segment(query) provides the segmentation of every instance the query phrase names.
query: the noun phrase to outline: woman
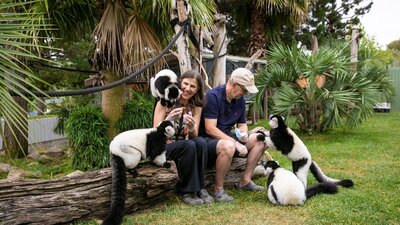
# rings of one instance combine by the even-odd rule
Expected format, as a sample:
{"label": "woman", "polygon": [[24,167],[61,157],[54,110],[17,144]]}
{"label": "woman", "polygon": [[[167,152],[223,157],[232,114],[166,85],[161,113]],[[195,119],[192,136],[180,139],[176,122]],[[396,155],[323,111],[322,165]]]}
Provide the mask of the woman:
{"label": "woman", "polygon": [[198,137],[198,126],[200,123],[203,101],[204,91],[203,81],[201,76],[197,71],[189,70],[180,77],[182,94],[180,98],[176,104],[170,108],[161,105],[159,100],[155,107],[154,114],[153,127],[155,127],[164,120],[176,121],[180,125],[177,129],[177,138],[171,143],[167,144],[166,148],[167,152],[167,158],[172,159],[176,163],[179,177],[179,181],[177,185],[177,191],[181,194],[183,202],[187,204],[194,205],[206,203],[210,203],[214,200],[208,193],[205,188],[204,173],[207,166],[207,149],[205,140],[201,137]]}

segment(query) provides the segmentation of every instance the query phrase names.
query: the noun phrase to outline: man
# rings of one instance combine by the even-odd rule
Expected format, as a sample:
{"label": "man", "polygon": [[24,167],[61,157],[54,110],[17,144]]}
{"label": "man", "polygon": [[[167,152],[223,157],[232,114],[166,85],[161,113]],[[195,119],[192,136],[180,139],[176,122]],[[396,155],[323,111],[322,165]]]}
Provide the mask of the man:
{"label": "man", "polygon": [[[263,153],[264,147],[264,143],[256,139],[256,134],[247,135],[248,129],[246,122],[246,105],[244,96],[248,93],[257,93],[258,90],[254,83],[254,76],[250,70],[243,68],[238,68],[232,72],[231,76],[227,83],[211,90],[207,92],[206,97],[205,104],[203,108],[202,119],[200,127],[200,135],[206,138],[209,156],[209,162],[215,162],[216,174],[214,189],[214,196],[217,201],[232,201],[233,197],[229,196],[224,190],[224,179],[230,168],[233,156],[236,154],[242,157],[247,156],[246,168],[240,182],[236,184],[236,188],[243,190],[259,191],[265,189],[253,183],[251,179],[253,171]],[[236,135],[231,133],[232,129],[236,124]]]}

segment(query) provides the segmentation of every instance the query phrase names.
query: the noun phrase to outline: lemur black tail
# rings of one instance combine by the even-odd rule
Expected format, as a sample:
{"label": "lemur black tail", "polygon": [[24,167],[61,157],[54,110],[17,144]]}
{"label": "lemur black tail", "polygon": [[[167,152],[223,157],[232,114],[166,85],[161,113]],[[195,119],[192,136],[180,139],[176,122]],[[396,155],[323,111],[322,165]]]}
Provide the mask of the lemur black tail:
{"label": "lemur black tail", "polygon": [[325,193],[330,194],[334,194],[338,192],[338,189],[336,184],[329,182],[321,182],[323,183],[318,183],[317,185],[310,187],[306,190],[306,195],[307,199],[308,199],[318,194]]}
{"label": "lemur black tail", "polygon": [[102,225],[117,225],[121,224],[124,214],[125,203],[125,199],[127,187],[126,168],[123,159],[117,155],[111,154],[112,178],[111,204],[108,214],[103,221]]}
{"label": "lemur black tail", "polygon": [[313,161],[310,167],[311,172],[314,176],[318,182],[328,182],[333,183],[337,185],[340,185],[347,188],[348,187],[352,187],[354,184],[352,180],[348,179],[340,180],[331,178],[325,175],[322,170],[318,165],[318,164]]}

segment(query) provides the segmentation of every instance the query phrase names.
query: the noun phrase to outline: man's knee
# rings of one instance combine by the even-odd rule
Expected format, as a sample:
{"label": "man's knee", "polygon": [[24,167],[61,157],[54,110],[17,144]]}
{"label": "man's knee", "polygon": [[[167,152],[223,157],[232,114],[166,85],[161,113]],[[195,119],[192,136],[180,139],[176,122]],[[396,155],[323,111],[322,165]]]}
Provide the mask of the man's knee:
{"label": "man's knee", "polygon": [[256,150],[257,152],[262,151],[265,149],[265,143],[263,141],[257,140],[257,135],[258,134],[254,133],[249,136],[249,140],[247,144],[246,145],[247,148],[252,150]]}
{"label": "man's knee", "polygon": [[224,140],[222,139],[218,142],[217,147],[217,151],[218,155],[223,155],[228,156],[232,158],[234,155],[235,151],[235,147],[234,142],[233,142],[229,140]]}

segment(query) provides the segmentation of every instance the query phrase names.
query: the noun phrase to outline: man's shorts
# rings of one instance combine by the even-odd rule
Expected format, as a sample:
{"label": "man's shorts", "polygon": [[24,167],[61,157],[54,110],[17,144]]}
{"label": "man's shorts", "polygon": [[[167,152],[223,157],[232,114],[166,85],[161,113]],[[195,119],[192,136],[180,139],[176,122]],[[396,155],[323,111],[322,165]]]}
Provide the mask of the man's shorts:
{"label": "man's shorts", "polygon": [[[207,143],[208,159],[208,167],[210,168],[214,167],[216,162],[217,156],[216,148],[219,140],[221,139],[214,139],[210,137],[206,137],[203,139],[205,139]],[[235,134],[233,133],[231,133],[231,137],[238,141],[238,140]]]}

